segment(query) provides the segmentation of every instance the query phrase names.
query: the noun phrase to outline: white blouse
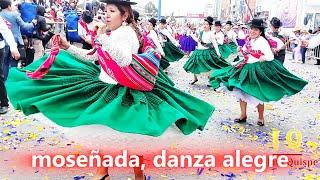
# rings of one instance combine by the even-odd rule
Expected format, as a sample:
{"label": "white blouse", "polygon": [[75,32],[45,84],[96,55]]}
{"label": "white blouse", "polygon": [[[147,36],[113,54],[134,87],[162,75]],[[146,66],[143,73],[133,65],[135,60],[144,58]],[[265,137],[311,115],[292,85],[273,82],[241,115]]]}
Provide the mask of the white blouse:
{"label": "white blouse", "polygon": [[239,30],[238,34],[238,38],[241,39],[246,39],[246,36],[243,30]]}
{"label": "white blouse", "polygon": [[236,38],[237,40],[237,34],[232,30],[230,30],[226,32],[226,36],[227,35],[229,40],[235,43],[237,43]]}
{"label": "white blouse", "polygon": [[223,45],[224,43],[224,35],[222,31],[218,32],[219,33],[216,32],[214,33],[216,38],[216,40],[218,44],[219,45]]}
{"label": "white blouse", "polygon": [[[209,44],[207,43],[212,43],[212,44],[219,56],[220,56],[220,52],[219,51],[217,42],[215,37],[214,32],[210,31],[206,32],[204,30],[201,38],[203,43]],[[198,49],[207,49],[209,48],[204,46],[200,43],[198,43]],[[200,34],[199,35],[200,37]]]}
{"label": "white blouse", "polygon": [[[270,61],[274,60],[274,55],[268,42],[265,38],[260,36],[256,39],[251,39],[250,42],[251,42],[252,50],[260,50],[264,55],[264,59],[265,57],[266,61]],[[256,58],[251,55],[249,55],[249,58],[248,63],[253,63],[258,62],[261,60]],[[244,46],[243,49],[246,50],[246,46]]]}
{"label": "white blouse", "polygon": [[[175,39],[170,33],[167,29],[159,29],[159,31],[169,39],[175,46],[179,46],[179,44]],[[160,39],[160,41],[163,42],[161,43],[166,42],[164,39]]]}
{"label": "white blouse", "polygon": [[[102,45],[102,49],[108,52],[120,66],[126,66],[130,64],[132,60],[132,54],[137,54],[140,45],[136,34],[134,30],[129,26],[122,26],[117,29],[111,32],[110,37],[105,34],[100,35],[97,39]],[[97,61],[98,59],[97,54],[91,55],[86,55],[92,50],[87,50],[76,47],[72,45],[67,49],[68,52],[84,61]],[[104,70],[101,70],[100,79],[105,82],[114,84],[117,82],[109,80],[111,79]]]}
{"label": "white blouse", "polygon": [[151,30],[147,36],[147,37],[151,39],[155,45],[157,49],[157,51],[158,51],[162,54],[160,55],[165,55],[165,54],[162,47],[157,34],[154,30]]}

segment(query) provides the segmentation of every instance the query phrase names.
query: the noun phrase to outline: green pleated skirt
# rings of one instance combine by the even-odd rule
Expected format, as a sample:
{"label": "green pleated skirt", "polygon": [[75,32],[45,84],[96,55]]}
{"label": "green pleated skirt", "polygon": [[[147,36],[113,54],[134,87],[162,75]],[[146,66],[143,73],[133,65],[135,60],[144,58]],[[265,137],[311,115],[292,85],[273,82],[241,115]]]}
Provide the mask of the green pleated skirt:
{"label": "green pleated skirt", "polygon": [[236,43],[232,42],[231,41],[228,45],[231,50],[232,54],[237,54],[238,52],[238,45],[237,47]]}
{"label": "green pleated skirt", "polygon": [[175,86],[175,84],[174,83],[164,71],[163,69],[159,68],[158,77],[160,79],[166,83],[171,86]]}
{"label": "green pleated skirt", "polygon": [[196,49],[187,61],[183,68],[184,68],[186,72],[190,72],[194,74],[198,74],[208,72],[214,69],[220,69],[229,66],[230,64],[223,59],[224,58],[219,57],[214,49]]}
{"label": "green pleated skirt", "polygon": [[170,64],[168,60],[166,59],[164,58],[166,57],[162,57],[160,63],[160,65],[161,69],[165,70],[166,69],[170,66]]}
{"label": "green pleated skirt", "polygon": [[156,84],[153,90],[149,92],[142,92],[118,85],[105,83],[99,79],[100,72],[100,68],[92,63],[83,61],[62,50],[58,55],[49,73],[42,80],[32,80],[27,77],[25,71],[28,70],[35,71],[48,56],[44,56],[24,69],[11,68],[6,85],[10,101],[16,110],[20,110],[26,115],[34,114],[40,112],[52,121],[57,124],[64,127],[73,127],[85,125],[104,125],[121,132],[147,135],[152,136],[159,136],[165,132],[168,127],[174,124],[180,129],[183,134],[187,135],[198,129],[202,130],[211,116],[214,110],[213,106],[203,101],[181,91],[173,87],[168,81],[166,76],[161,72],[157,78]]}
{"label": "green pleated skirt", "polygon": [[231,91],[235,88],[239,89],[243,92],[256,98],[261,101],[265,102],[276,101],[280,100],[283,96],[290,96],[295,94],[299,92],[307,85],[306,81],[296,76],[291,73],[276,60],[271,61],[259,62],[244,65],[241,69],[231,66],[215,71],[210,78],[210,82],[213,88],[218,88],[221,83],[225,86]]}
{"label": "green pleated skirt", "polygon": [[182,58],[183,58],[185,54],[184,53],[183,51],[182,51],[177,47],[170,41],[166,42],[165,41],[163,49],[165,54],[165,57],[164,57],[167,61],[172,62],[178,61]]}
{"label": "green pleated skirt", "polygon": [[221,55],[221,56],[223,59],[227,59],[232,53],[232,51],[230,47],[228,46],[230,45],[224,44],[222,45],[218,45],[219,51]]}

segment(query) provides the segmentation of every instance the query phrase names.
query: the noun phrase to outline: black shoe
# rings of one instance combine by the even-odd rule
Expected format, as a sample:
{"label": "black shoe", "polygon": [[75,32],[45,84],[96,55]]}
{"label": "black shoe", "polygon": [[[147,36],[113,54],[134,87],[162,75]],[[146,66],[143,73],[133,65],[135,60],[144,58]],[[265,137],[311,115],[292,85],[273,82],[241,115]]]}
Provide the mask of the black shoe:
{"label": "black shoe", "polygon": [[209,84],[206,86],[210,88],[213,86]]}
{"label": "black shoe", "polygon": [[242,119],[238,118],[233,121],[236,123],[245,123],[247,121],[247,117],[246,117]]}
{"label": "black shoe", "polygon": [[101,180],[106,180],[109,176],[109,174],[107,174],[100,179]]}
{"label": "black shoe", "polygon": [[264,122],[260,121],[259,122],[258,120],[257,125],[262,126],[264,126]]}
{"label": "black shoe", "polygon": [[316,65],[320,65],[320,63],[315,63],[317,64],[313,64]]}
{"label": "black shoe", "polygon": [[190,85],[194,85],[197,81],[198,83],[198,79],[194,80],[194,81],[190,83]]}
{"label": "black shoe", "polygon": [[5,107],[0,107],[0,114],[6,114],[8,111],[8,107],[4,106]]}

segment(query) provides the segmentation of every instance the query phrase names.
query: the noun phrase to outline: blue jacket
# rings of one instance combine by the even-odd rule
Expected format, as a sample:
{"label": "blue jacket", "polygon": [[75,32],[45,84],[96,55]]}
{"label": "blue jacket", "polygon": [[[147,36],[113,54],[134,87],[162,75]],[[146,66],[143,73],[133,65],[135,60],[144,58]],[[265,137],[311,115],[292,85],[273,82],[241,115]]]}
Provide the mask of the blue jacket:
{"label": "blue jacket", "polygon": [[3,10],[0,12],[0,16],[7,20],[12,26],[11,30],[14,36],[15,40],[17,44],[24,45],[22,37],[20,30],[20,28],[27,29],[33,29],[34,27],[33,23],[25,23],[22,19],[20,15],[21,14],[15,11],[11,11]]}

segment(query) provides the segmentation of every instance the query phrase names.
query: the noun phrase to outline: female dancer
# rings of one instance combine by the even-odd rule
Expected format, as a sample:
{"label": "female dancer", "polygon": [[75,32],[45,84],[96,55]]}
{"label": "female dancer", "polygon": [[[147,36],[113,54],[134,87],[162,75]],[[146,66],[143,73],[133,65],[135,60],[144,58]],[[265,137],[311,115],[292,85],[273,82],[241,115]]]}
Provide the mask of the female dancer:
{"label": "female dancer", "polygon": [[194,80],[189,84],[194,85],[198,80],[196,73],[197,74],[208,72],[214,69],[220,69],[229,66],[229,65],[225,60],[220,57],[221,56],[219,51],[217,41],[216,43],[215,37],[212,31],[211,32],[211,27],[213,24],[213,18],[209,16],[204,21],[204,31],[202,31],[201,30],[198,45],[199,43],[198,48],[194,51],[184,66],[184,68],[186,72],[190,72],[194,74]]}
{"label": "female dancer", "polygon": [[179,44],[173,37],[173,35],[167,30],[166,26],[167,24],[166,19],[161,19],[160,22],[159,26],[159,30],[158,35],[159,33],[160,40],[162,44],[165,55],[165,59],[169,61],[170,62],[179,61],[184,55],[184,53],[178,48]]}
{"label": "female dancer", "polygon": [[170,64],[167,59],[163,58],[165,57],[165,54],[163,48],[161,44],[158,36],[155,30],[154,30],[156,26],[157,22],[157,20],[153,18],[151,18],[148,22],[147,27],[146,27],[148,31],[147,35],[148,39],[149,37],[155,45],[157,50],[161,53],[162,57],[160,64],[160,65],[163,69],[163,70],[167,69],[170,65]]}
{"label": "female dancer", "polygon": [[237,35],[232,27],[232,23],[231,21],[227,21],[225,27],[225,33],[228,39],[228,45],[230,49],[231,49],[233,54],[237,54],[238,52],[237,39]]}
{"label": "female dancer", "polygon": [[[151,148],[153,143],[164,136],[173,123],[183,134],[188,135],[198,129],[202,130],[206,124],[213,111],[214,107],[204,102],[175,88],[153,72],[159,59],[158,53],[149,48],[142,46],[145,53],[141,55],[137,55],[140,45],[139,38],[142,37],[133,19],[131,5],[136,3],[126,0],[104,0],[107,4],[106,25],[99,25],[96,41],[94,43],[97,51],[84,50],[71,45],[63,38],[53,37],[61,49],[65,49],[58,54],[50,69],[48,65],[59,49],[53,49],[52,53],[48,59],[44,62],[47,57],[41,58],[24,69],[12,69],[6,84],[10,100],[15,108],[21,110],[27,115],[40,112],[58,125],[65,127],[76,127],[88,125],[102,125],[105,129],[100,131],[96,128],[91,128],[92,137],[91,141],[95,141],[95,133],[99,132],[106,138],[100,141],[110,148],[121,148],[119,131],[123,136],[123,146],[130,144],[139,147],[139,137],[144,140],[149,139],[150,145],[144,148]],[[104,179],[109,179],[108,168],[98,170],[97,177]],[[135,169],[135,179],[141,179],[145,177],[140,169]],[[128,151],[144,151],[148,150],[143,148],[131,148],[127,147]],[[90,62],[99,60],[101,68]],[[116,137],[117,144],[106,143],[111,140],[116,141],[111,137]],[[83,129],[79,134],[86,133]],[[135,135],[136,139],[130,139]],[[164,141],[169,140],[167,136]],[[29,79],[35,78],[40,80]]]}
{"label": "female dancer", "polygon": [[218,44],[219,49],[221,56],[223,59],[227,59],[232,53],[232,51],[228,45],[226,43],[228,42],[224,41],[228,38],[227,37],[222,31],[221,28],[222,26],[220,21],[216,21],[215,24],[215,34],[216,40]]}
{"label": "female dancer", "polygon": [[190,53],[195,50],[195,49],[197,45],[197,41],[193,38],[193,36],[195,33],[195,31],[193,31],[191,26],[189,23],[188,26],[186,28],[186,32],[185,37],[184,35],[181,39],[181,48],[187,55],[187,57],[189,57]]}
{"label": "female dancer", "polygon": [[263,127],[264,123],[264,102],[277,101],[283,98],[281,97],[294,95],[303,89],[307,82],[295,76],[282,66],[282,64],[275,59],[273,53],[264,33],[266,27],[262,19],[253,19],[249,35],[249,40],[241,50],[244,58],[244,60],[239,62],[235,67],[231,66],[214,72],[210,80],[212,87],[217,88],[221,83],[231,91],[235,91],[236,95],[240,101],[241,114],[239,118],[234,120],[239,123],[246,122],[247,118],[247,103],[254,104],[258,109],[259,116],[258,125]]}

